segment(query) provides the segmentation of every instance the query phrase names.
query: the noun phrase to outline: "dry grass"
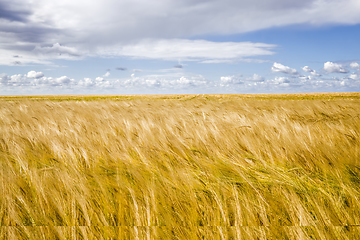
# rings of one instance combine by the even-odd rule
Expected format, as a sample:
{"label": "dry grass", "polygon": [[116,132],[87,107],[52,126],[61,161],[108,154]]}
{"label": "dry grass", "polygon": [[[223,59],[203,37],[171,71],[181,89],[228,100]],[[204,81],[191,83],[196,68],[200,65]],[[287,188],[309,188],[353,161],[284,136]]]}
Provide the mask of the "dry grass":
{"label": "dry grass", "polygon": [[347,94],[303,95],[201,95],[102,97],[67,96],[63,97],[0,97],[0,226],[0,239],[360,239],[360,93]]}

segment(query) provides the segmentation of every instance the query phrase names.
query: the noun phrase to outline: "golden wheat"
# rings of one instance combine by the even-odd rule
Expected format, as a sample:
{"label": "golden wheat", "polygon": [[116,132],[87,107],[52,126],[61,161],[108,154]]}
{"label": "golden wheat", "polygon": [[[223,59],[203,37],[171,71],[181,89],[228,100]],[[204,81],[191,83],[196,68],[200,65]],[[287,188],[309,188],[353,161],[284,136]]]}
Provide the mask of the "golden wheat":
{"label": "golden wheat", "polygon": [[4,97],[0,99],[0,166],[1,170],[0,211],[0,239],[350,239],[360,238],[360,93],[344,94],[252,95],[214,95],[124,96]]}

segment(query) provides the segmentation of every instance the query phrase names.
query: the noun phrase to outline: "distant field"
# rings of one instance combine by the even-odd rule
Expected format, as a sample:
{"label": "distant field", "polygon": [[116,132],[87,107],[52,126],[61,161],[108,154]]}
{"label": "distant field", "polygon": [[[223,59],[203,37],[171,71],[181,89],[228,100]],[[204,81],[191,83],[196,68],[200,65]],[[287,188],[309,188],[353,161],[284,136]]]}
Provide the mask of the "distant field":
{"label": "distant field", "polygon": [[350,239],[360,239],[360,93],[332,93],[327,94],[185,95],[71,96],[0,96],[0,239]]}
{"label": "distant field", "polygon": [[180,94],[158,95],[50,95],[16,96],[0,96],[0,100],[6,101],[17,100],[23,100],[25,99],[35,101],[45,101],[49,100],[54,101],[83,101],[106,100],[118,101],[137,100],[159,100],[168,99],[187,100],[197,98],[202,98],[215,100],[219,101],[224,100],[240,100],[253,99],[264,100],[271,99],[294,100],[332,99],[360,99],[360,93],[352,92],[345,93],[310,93],[288,94]]}

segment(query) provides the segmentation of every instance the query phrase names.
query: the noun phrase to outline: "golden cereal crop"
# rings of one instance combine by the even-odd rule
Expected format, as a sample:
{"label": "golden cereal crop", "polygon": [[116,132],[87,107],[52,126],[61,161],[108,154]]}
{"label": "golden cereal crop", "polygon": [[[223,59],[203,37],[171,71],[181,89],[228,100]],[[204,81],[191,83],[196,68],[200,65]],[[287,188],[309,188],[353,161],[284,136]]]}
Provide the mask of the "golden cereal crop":
{"label": "golden cereal crop", "polygon": [[70,96],[0,97],[0,239],[356,239],[360,238],[360,93],[338,94],[259,95],[173,95],[151,96]]}

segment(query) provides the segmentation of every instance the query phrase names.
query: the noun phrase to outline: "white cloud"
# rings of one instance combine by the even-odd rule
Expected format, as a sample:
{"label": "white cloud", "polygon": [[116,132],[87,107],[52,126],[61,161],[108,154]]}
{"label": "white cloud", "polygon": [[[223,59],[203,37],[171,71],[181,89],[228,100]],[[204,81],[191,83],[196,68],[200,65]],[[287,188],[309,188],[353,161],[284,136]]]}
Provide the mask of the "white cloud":
{"label": "white cloud", "polygon": [[41,72],[30,71],[29,73],[28,71],[27,77],[30,78],[37,78],[35,79],[43,77],[45,75]]}
{"label": "white cloud", "polygon": [[356,69],[360,69],[360,64],[356,62],[352,62],[350,65],[351,68]]}
{"label": "white cloud", "polygon": [[220,77],[220,82],[221,86],[225,86],[237,84],[243,84],[251,82],[255,83],[258,82],[258,83],[263,82],[266,80],[261,76],[257,74],[252,75],[254,76],[248,77],[243,77],[242,75],[238,75],[234,76],[235,75],[229,76],[224,76]]}
{"label": "white cloud", "polygon": [[[86,56],[93,57],[115,57],[120,56],[138,59],[156,59],[176,61],[180,60],[185,61],[198,61],[204,63],[231,63],[235,61],[262,62],[264,61],[251,58],[254,57],[276,54],[273,50],[277,47],[273,44],[246,42],[215,42],[204,40],[172,39],[147,39],[128,44],[118,44],[103,46],[81,51],[74,47],[63,46],[58,43],[47,46],[41,46],[37,45],[33,47],[29,46],[32,50],[30,51],[12,51],[0,48],[0,65],[21,65],[30,63],[45,64],[51,64],[50,60],[54,59],[79,60]],[[127,70],[123,67],[118,67],[117,70]],[[14,48],[21,48],[21,45]],[[15,54],[16,58],[13,57]]]}
{"label": "white cloud", "polygon": [[217,80],[208,80],[203,75],[191,74],[184,72],[169,72],[164,74],[155,75],[135,76],[135,74],[127,78],[115,80],[107,80],[101,76],[94,79],[88,78],[77,80],[64,76],[57,78],[43,76],[38,78],[28,77],[28,74],[17,74],[10,76],[6,74],[0,74],[0,94],[8,93],[11,90],[25,94],[42,94],[46,93],[57,94],[101,93],[118,94],[146,92],[149,93],[239,93],[256,92],[315,92],[332,91],[360,91],[360,78],[359,74],[355,73],[342,77],[320,77],[296,75],[280,76],[276,76],[272,79],[266,80],[259,75],[255,74],[249,77],[244,77],[240,75],[230,75],[221,77]]}
{"label": "white cloud", "polygon": [[210,83],[206,78],[201,75],[195,75],[191,76],[183,76],[177,79],[164,79],[162,83],[161,83],[164,87],[177,88],[189,88],[196,87],[194,88],[204,87],[208,86]]}
{"label": "white cloud", "polygon": [[86,87],[90,87],[96,84],[94,82],[91,78],[85,78],[81,80],[78,82],[78,85]]}
{"label": "white cloud", "polygon": [[276,78],[270,81],[271,82],[277,84],[283,84],[287,83],[286,84],[290,83],[290,82],[289,78],[285,77],[274,77]]}
{"label": "white cloud", "polygon": [[351,79],[356,80],[360,80],[360,75],[358,74],[352,74],[348,77]]}
{"label": "white cloud", "polygon": [[299,1],[277,0],[256,0],[252,1],[224,0],[201,1],[195,0],[178,1],[174,0],[159,0],[155,1],[139,0],[135,2],[128,0],[105,0],[101,1],[89,0],[67,0],[57,1],[40,0],[31,2],[33,13],[31,17],[34,23],[49,22],[57,29],[66,29],[72,33],[63,37],[70,40],[72,38],[85,40],[93,44],[100,41],[116,42],[122,39],[132,40],[147,37],[159,36],[168,38],[192,36],[198,34],[226,34],[246,32],[273,27],[295,24],[310,24],[317,25],[331,23],[354,24],[360,22],[359,12],[360,6],[357,0],[307,0]]}
{"label": "white cloud", "polygon": [[[360,4],[358,0],[306,0],[300,1],[278,0],[255,0],[251,1],[237,0],[213,0],[209,1],[189,0],[182,1],[172,0],[159,0],[155,1],[141,0],[134,1],[128,0],[105,0],[101,1],[93,0],[64,0],[60,1],[38,0],[34,1],[24,0],[2,0],[1,5],[3,13],[0,23],[1,34],[0,38],[1,48],[9,53],[4,59],[0,56],[0,64],[8,65],[40,62],[45,64],[48,59],[77,59],[83,56],[114,55],[125,55],[133,57],[163,59],[178,56],[177,45],[166,54],[164,49],[160,48],[153,43],[140,40],[146,39],[182,39],[208,35],[225,34],[234,34],[297,24],[307,24],[316,26],[330,24],[360,24]],[[211,45],[216,47],[220,46],[224,54],[208,47],[208,43],[203,47],[211,50],[208,56],[196,45],[196,53],[190,54],[194,48],[192,44],[189,50],[184,42],[180,42],[181,58],[200,59],[205,62],[220,62],[229,61],[235,58],[268,55],[272,47],[241,43],[240,46],[235,47],[235,54],[230,54],[234,47],[227,48],[228,43]],[[21,60],[10,59],[15,55],[24,56]],[[143,55],[137,47],[145,49]],[[148,56],[153,52],[155,57]],[[168,40],[175,44],[176,40]]]}
{"label": "white cloud", "polygon": [[135,74],[131,74],[131,78],[122,80],[117,80],[117,84],[124,87],[129,88],[153,88],[165,90],[184,89],[189,89],[191,90],[197,88],[204,87],[208,87],[212,84],[207,79],[200,75],[188,75],[179,77],[175,75],[149,75],[138,77],[135,76]]}
{"label": "white cloud", "polygon": [[306,72],[310,72],[315,71],[313,70],[308,66],[304,66],[302,69]]}
{"label": "white cloud", "polygon": [[312,69],[308,66],[304,66],[302,69],[304,70],[302,71],[309,72],[311,75],[316,76],[322,76],[314,70]]}
{"label": "white cloud", "polygon": [[[3,0],[1,6],[7,10],[0,23],[1,34],[0,39],[1,47],[10,53],[2,60],[0,56],[0,64],[10,65],[20,62],[21,64],[38,62],[45,63],[50,59],[77,59],[83,56],[112,55],[124,55],[143,58],[153,58],[147,53],[154,53],[156,59],[172,58],[179,54],[176,49],[172,49],[166,54],[155,46],[141,40],[146,39],[182,39],[208,35],[225,34],[234,34],[297,24],[307,24],[319,26],[325,24],[360,24],[360,4],[358,0],[306,0],[300,1],[278,0],[255,0],[251,1],[227,0],[213,0],[209,1],[189,0],[182,1],[170,0],[149,1],[145,0],[105,0],[101,1],[93,0],[64,0],[60,1],[38,0],[34,1],[24,0]],[[205,62],[228,62],[236,58],[266,55],[271,54],[272,47],[241,43],[240,50],[235,46],[235,54],[231,56],[231,50],[224,45],[218,45],[226,54],[218,53],[215,48],[210,50],[211,54],[204,56],[203,52],[196,45],[197,52],[191,55],[187,50],[187,45],[182,42],[180,48],[183,53],[180,58],[199,59]],[[25,56],[20,60],[9,60],[15,55]],[[136,48],[142,46],[145,50],[145,54],[140,53]],[[168,40],[173,44],[176,40]]]}
{"label": "white cloud", "polygon": [[233,63],[234,61],[235,60],[225,59],[217,59],[213,60],[215,59],[209,59],[211,60],[205,60],[200,62],[203,63],[211,64],[226,63]]}
{"label": "white cloud", "polygon": [[108,55],[114,55],[145,59],[181,60],[186,61],[202,61],[207,60],[208,62],[215,61],[227,61],[236,59],[240,59],[248,57],[275,54],[271,50],[276,47],[276,45],[263,43],[241,42],[214,42],[203,40],[171,39],[147,39],[134,44],[124,45],[115,53],[113,48],[100,50],[101,54]]}
{"label": "white cloud", "polygon": [[66,76],[62,76],[62,77],[56,79],[56,82],[60,84],[67,84],[71,82],[71,79],[70,78]]}
{"label": "white cloud", "polygon": [[222,76],[220,79],[220,81],[222,86],[226,85],[235,84],[242,84],[244,83],[241,78],[241,74],[240,76]]}
{"label": "white cloud", "polygon": [[341,64],[335,63],[329,61],[325,63],[324,64],[324,70],[328,72],[329,73],[347,73],[348,71],[347,69],[343,68],[343,66]]}
{"label": "white cloud", "polygon": [[106,72],[103,76],[104,77],[109,77],[111,75],[110,72]]}
{"label": "white cloud", "polygon": [[98,77],[94,80],[90,78],[86,78],[82,79],[76,83],[77,86],[83,88],[97,88],[100,90],[106,88],[110,88],[112,87],[112,83],[110,81],[106,81],[105,79],[101,77]]}
{"label": "white cloud", "polygon": [[247,79],[247,80],[257,82],[263,82],[265,79],[261,76],[257,74],[254,74],[252,77],[248,78]]}
{"label": "white cloud", "polygon": [[76,81],[66,76],[64,76],[57,78],[47,77],[43,77],[35,79],[29,82],[29,85],[34,86],[46,86],[51,88],[54,87],[69,87],[75,85],[76,85]]}
{"label": "white cloud", "polygon": [[11,76],[8,82],[9,85],[15,86],[22,85],[27,82],[28,82],[27,76],[25,75],[20,74],[16,74]]}
{"label": "white cloud", "polygon": [[274,72],[280,72],[288,74],[297,74],[298,72],[294,69],[291,68],[287,66],[281,65],[283,64],[277,63],[275,62],[272,67],[271,70]]}

